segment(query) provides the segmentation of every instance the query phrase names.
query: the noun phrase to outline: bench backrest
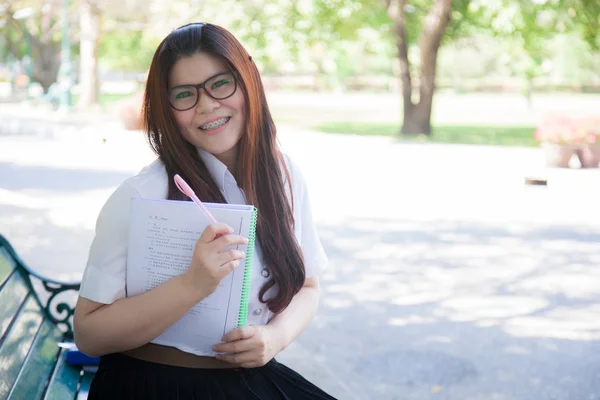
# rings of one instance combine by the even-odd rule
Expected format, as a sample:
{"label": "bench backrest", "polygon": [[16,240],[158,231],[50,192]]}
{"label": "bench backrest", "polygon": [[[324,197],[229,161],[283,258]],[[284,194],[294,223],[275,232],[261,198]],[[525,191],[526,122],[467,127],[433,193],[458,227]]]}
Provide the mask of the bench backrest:
{"label": "bench backrest", "polygon": [[[31,278],[32,272],[25,266],[5,239],[0,234],[0,399],[8,398],[13,393],[27,393],[27,398],[37,399],[43,396],[47,388],[49,380],[53,375],[59,353],[58,343],[73,334],[69,321],[74,309],[63,303],[56,306],[57,313],[68,314],[68,316],[60,315],[56,317],[49,309],[58,294],[65,290],[65,286],[58,288],[55,283],[41,281],[44,288],[50,287],[47,303],[42,303],[36,293]],[[79,285],[67,285],[66,290],[76,290]],[[56,324],[61,323],[67,327],[62,330]]]}

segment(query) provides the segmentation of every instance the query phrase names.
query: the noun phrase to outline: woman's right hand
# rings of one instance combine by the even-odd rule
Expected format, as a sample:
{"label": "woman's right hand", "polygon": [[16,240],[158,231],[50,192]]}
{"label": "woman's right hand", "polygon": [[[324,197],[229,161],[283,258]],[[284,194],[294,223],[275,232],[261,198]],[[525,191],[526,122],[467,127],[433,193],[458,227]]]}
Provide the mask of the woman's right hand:
{"label": "woman's right hand", "polygon": [[239,260],[245,257],[244,252],[238,250],[232,249],[224,251],[227,247],[247,244],[248,240],[242,236],[232,234],[233,229],[225,224],[212,224],[205,229],[196,243],[192,257],[192,261],[188,270],[185,274],[186,280],[192,288],[194,293],[204,298],[213,293],[219,285],[222,279],[239,266]]}

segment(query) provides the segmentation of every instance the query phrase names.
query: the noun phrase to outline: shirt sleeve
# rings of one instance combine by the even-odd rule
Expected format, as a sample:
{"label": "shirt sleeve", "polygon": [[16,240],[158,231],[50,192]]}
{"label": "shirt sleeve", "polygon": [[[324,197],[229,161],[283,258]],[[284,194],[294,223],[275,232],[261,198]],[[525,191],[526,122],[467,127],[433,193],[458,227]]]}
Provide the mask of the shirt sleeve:
{"label": "shirt sleeve", "polygon": [[126,297],[126,264],[129,235],[130,205],[132,197],[140,197],[139,193],[128,183],[124,182],[112,194],[102,208],[96,222],[95,235],[91,245],[79,293],[80,296],[99,303],[110,304],[119,299]]}
{"label": "shirt sleeve", "polygon": [[328,258],[323,247],[315,224],[313,219],[312,210],[308,187],[304,177],[302,173],[289,157],[286,157],[290,168],[292,183],[292,188],[294,199],[294,214],[296,235],[301,249],[305,265],[306,277],[318,276],[327,269],[328,262]]}

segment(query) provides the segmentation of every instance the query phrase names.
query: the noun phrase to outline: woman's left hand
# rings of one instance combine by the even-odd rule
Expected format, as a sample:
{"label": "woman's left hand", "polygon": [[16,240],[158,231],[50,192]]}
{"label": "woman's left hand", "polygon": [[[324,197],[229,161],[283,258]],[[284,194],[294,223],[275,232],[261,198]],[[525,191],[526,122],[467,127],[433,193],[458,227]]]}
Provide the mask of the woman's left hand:
{"label": "woman's left hand", "polygon": [[238,328],[226,334],[223,338],[223,342],[213,346],[213,351],[225,354],[218,354],[215,358],[246,368],[262,367],[277,355],[283,348],[273,329],[268,326],[263,325],[251,326]]}

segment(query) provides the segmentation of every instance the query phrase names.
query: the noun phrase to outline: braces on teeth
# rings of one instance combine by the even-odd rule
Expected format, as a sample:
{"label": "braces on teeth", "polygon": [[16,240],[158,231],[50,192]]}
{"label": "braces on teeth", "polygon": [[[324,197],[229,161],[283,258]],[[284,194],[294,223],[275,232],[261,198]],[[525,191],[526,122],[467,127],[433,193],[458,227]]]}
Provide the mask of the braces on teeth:
{"label": "braces on teeth", "polygon": [[214,129],[222,125],[229,120],[227,119],[229,118],[222,118],[224,119],[217,120],[205,125],[200,126],[201,129],[207,130]]}

